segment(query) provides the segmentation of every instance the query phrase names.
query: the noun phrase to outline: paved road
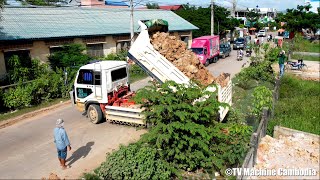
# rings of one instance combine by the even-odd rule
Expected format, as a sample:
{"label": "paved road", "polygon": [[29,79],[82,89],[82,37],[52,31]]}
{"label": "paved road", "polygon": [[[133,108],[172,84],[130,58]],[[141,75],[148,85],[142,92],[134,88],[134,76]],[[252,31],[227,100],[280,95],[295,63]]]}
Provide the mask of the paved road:
{"label": "paved road", "polygon": [[[5,128],[0,129],[0,147],[1,151],[0,158],[0,179],[37,179],[43,177],[47,177],[52,172],[61,177],[69,178],[78,178],[83,172],[87,172],[99,166],[105,159],[105,154],[117,148],[121,144],[127,144],[136,140],[146,131],[144,130],[137,131],[135,128],[105,123],[95,125],[90,122],[70,105],[66,105],[49,113],[44,113],[35,117]],[[64,171],[60,169],[56,154],[56,151],[52,135],[55,122],[59,117],[65,119],[65,126],[70,138],[73,150],[68,156],[72,158],[67,162],[71,165],[71,168]],[[207,67],[213,74],[217,75],[223,72],[229,73],[233,76],[240,71],[247,58],[245,57],[243,61],[236,61],[236,51],[232,51],[231,56],[225,59],[221,59],[216,63],[211,64]],[[150,77],[132,84],[132,90],[136,90],[147,84]]]}

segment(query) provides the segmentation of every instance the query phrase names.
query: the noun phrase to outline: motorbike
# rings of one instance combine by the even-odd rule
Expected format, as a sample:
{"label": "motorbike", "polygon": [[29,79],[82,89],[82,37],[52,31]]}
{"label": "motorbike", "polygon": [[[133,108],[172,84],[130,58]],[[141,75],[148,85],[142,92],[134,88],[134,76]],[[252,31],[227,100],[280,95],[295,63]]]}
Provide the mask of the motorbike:
{"label": "motorbike", "polygon": [[250,50],[246,50],[246,57],[250,57],[252,53],[252,51]]}
{"label": "motorbike", "polygon": [[243,56],[239,54],[238,56],[237,54],[237,61],[239,61],[243,60]]}

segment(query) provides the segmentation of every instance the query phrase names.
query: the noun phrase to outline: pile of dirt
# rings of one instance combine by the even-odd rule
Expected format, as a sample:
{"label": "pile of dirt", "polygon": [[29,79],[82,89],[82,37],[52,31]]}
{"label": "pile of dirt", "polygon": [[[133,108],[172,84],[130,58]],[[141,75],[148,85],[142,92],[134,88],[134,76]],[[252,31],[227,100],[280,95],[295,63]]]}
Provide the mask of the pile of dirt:
{"label": "pile of dirt", "polygon": [[316,141],[300,133],[298,133],[291,136],[280,136],[278,140],[267,135],[263,138],[262,138],[258,148],[257,157],[257,163],[254,168],[257,169],[273,169],[277,170],[281,169],[313,169],[316,175],[314,176],[311,175],[298,177],[298,176],[293,177],[287,176],[278,176],[281,174],[277,174],[277,176],[265,177],[262,176],[258,177],[251,177],[248,179],[303,179],[319,179],[319,141]]}
{"label": "pile of dirt", "polygon": [[52,173],[51,172],[48,178],[43,177],[40,179],[45,180],[61,180],[56,174]]}
{"label": "pile of dirt", "polygon": [[[218,83],[224,82],[223,78],[224,78],[228,75],[226,74],[221,75],[216,79],[200,62],[196,55],[190,50],[187,50],[186,43],[182,41],[175,36],[170,36],[169,33],[159,32],[153,34],[151,39],[151,43],[156,50],[168,60],[189,78],[193,80],[197,81],[204,85],[209,85],[213,83],[213,82]],[[224,87],[225,83],[219,84]]]}

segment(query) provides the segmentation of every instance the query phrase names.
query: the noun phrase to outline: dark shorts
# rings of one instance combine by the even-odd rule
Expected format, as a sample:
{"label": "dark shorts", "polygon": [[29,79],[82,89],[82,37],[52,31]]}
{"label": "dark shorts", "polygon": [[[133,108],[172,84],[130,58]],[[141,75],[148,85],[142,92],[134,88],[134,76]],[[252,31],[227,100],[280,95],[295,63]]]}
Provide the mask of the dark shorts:
{"label": "dark shorts", "polygon": [[61,150],[57,149],[58,157],[58,158],[62,159],[66,159],[67,155],[67,147],[64,148],[66,149]]}

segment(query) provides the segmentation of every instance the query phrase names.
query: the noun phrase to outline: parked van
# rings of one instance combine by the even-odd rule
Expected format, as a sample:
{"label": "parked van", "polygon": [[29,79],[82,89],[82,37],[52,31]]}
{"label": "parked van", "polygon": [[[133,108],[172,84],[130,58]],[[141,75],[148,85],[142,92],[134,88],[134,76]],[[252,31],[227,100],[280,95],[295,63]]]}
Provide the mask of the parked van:
{"label": "parked van", "polygon": [[219,41],[219,36],[203,36],[201,37],[200,37],[193,39],[191,47],[191,49],[198,57],[201,63],[207,66],[211,63],[213,62],[217,62],[218,61],[219,53],[220,53],[219,49],[219,45],[220,39]]}

